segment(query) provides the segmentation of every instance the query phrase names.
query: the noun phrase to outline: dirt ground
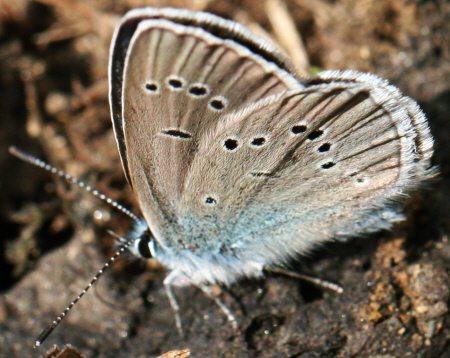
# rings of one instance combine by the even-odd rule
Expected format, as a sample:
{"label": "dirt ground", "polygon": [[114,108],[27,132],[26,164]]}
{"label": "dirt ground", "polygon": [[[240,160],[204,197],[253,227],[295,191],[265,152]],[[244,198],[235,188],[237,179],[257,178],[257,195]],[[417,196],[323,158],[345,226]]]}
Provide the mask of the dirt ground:
{"label": "dirt ground", "polygon": [[[69,343],[85,357],[157,357],[171,350],[189,349],[192,357],[431,357],[450,357],[450,334],[448,306],[450,302],[450,223],[450,1],[409,0],[209,0],[130,0],[126,1],[86,0],[0,0],[0,213],[1,233],[0,357],[42,357],[55,344],[60,348]],[[123,175],[111,125],[108,100],[107,70],[110,40],[115,26],[126,10],[142,6],[171,6],[211,12],[242,23],[260,34],[270,37],[288,52],[300,70],[311,73],[326,69],[355,69],[374,73],[391,81],[405,94],[417,100],[427,115],[435,142],[434,163],[439,166],[440,177],[409,199],[405,207],[407,220],[392,231],[327,245],[309,257],[300,259],[297,268],[302,272],[340,284],[345,291],[341,294],[284,276],[270,275],[265,280],[239,282],[228,291],[217,288],[216,292],[238,317],[239,333],[235,333],[217,306],[193,286],[176,290],[187,335],[183,339],[176,331],[172,312],[162,286],[164,274],[154,263],[146,263],[125,255],[101,278],[96,289],[86,295],[40,348],[33,348],[35,338],[85,286],[114,250],[114,239],[106,230],[125,235],[131,224],[128,218],[89,194],[11,156],[6,148],[14,144],[85,181],[137,213],[138,207]],[[66,352],[48,354],[54,358],[73,356]]]}

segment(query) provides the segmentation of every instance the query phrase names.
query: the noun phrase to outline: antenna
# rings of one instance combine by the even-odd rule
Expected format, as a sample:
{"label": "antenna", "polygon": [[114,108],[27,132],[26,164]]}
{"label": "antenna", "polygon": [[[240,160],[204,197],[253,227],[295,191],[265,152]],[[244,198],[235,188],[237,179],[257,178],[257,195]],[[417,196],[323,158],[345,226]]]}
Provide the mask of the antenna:
{"label": "antenna", "polygon": [[128,216],[136,222],[140,224],[140,219],[133,213],[117,202],[95,189],[67,173],[25,152],[24,152],[13,146],[10,146],[8,149],[11,154],[24,161],[31,164],[41,168],[58,176],[63,178],[69,182],[74,184],[92,194],[108,204],[112,206]]}
{"label": "antenna", "polygon": [[110,265],[114,261],[128,248],[133,244],[134,240],[127,240],[116,252],[103,266],[92,279],[89,283],[83,290],[67,307],[53,322],[44,329],[38,337],[36,341],[34,346],[35,348],[39,347],[52,332],[67,314],[73,307],[87,292],[99,278]]}
{"label": "antenna", "polygon": [[[140,219],[134,214],[120,204],[88,185],[67,173],[29,154],[24,152],[13,146],[9,147],[9,152],[13,155],[22,160],[59,176],[83,189],[124,213],[136,222],[140,224]],[[114,234],[112,235],[117,238],[121,245],[114,255],[109,259],[91,280],[87,286],[83,290],[50,325],[47,326],[38,337],[34,346],[36,348],[40,346],[73,307],[87,292],[94,284],[109,266],[127,249],[134,243],[135,239],[127,239]]]}

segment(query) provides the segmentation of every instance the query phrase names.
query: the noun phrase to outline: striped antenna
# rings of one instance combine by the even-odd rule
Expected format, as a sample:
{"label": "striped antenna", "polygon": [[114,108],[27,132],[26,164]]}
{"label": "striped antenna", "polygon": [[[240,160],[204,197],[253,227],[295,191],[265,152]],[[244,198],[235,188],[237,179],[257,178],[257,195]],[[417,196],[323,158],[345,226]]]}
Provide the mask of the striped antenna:
{"label": "striped antenna", "polygon": [[[130,211],[115,201],[67,173],[29,154],[22,151],[15,147],[9,147],[9,152],[13,155],[31,164],[39,167],[59,176],[85,190],[124,213],[137,223],[140,223],[140,219]],[[92,279],[86,287],[82,291],[66,308],[51,324],[46,327],[38,337],[35,343],[35,348],[39,347],[52,332],[73,307],[87,292],[111,264],[127,249],[134,243],[135,239],[128,239],[114,235],[121,244],[119,248],[116,252],[103,266]]]}
{"label": "striped antenna", "polygon": [[41,168],[63,178],[69,182],[74,184],[92,194],[108,204],[119,210],[128,216],[136,222],[139,223],[140,219],[133,213],[117,202],[95,189],[67,173],[25,152],[24,152],[13,146],[9,146],[9,151],[11,154],[24,161],[31,164]]}
{"label": "striped antenna", "polygon": [[[111,264],[114,261],[127,249],[133,244],[134,240],[135,239],[131,239],[122,244],[116,252],[103,266],[92,279],[86,287],[82,291],[66,308],[55,320],[42,331],[35,342],[34,348],[39,347],[52,332],[67,314],[73,307],[87,292]],[[124,242],[123,237],[121,241]]]}

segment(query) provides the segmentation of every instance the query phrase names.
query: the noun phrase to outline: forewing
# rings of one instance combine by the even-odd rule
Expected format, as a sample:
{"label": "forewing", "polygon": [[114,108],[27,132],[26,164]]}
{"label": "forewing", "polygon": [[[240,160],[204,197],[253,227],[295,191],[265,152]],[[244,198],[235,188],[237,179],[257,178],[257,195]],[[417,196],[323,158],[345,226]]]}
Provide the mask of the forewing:
{"label": "forewing", "polygon": [[[276,64],[252,52],[237,42],[214,35],[199,27],[178,24],[169,19],[154,18],[140,21],[133,29],[129,41],[124,41],[125,51],[117,44],[113,49],[113,62],[111,66],[113,122],[125,172],[138,197],[142,211],[155,237],[160,238],[168,235],[167,228],[177,229],[176,217],[190,166],[206,133],[216,130],[220,118],[238,109],[302,86],[295,78]],[[114,48],[123,58],[124,66],[115,66]]]}

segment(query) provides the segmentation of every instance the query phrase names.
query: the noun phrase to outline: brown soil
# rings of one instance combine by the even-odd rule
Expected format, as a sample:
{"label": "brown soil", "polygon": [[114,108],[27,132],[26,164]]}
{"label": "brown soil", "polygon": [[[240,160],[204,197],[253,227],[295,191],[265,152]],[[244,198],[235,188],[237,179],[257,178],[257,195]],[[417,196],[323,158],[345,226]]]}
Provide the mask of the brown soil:
{"label": "brown soil", "polygon": [[[450,3],[446,1],[394,0],[288,0],[284,2],[253,0],[160,0],[86,1],[64,0],[0,0],[0,217],[2,230],[0,266],[0,357],[39,357],[54,345],[72,344],[85,357],[156,357],[168,351],[189,348],[193,357],[450,357],[449,303],[450,214]],[[181,338],[176,331],[172,312],[162,286],[163,274],[155,267],[127,256],[117,261],[98,283],[97,290],[88,293],[40,348],[33,349],[35,337],[82,289],[114,249],[114,239],[106,233],[107,228],[125,236],[130,224],[128,218],[79,189],[11,156],[6,148],[15,145],[80,178],[137,213],[138,207],[124,178],[110,122],[107,75],[109,46],[113,30],[119,18],[129,9],[141,6],[171,6],[208,11],[240,22],[258,31],[263,31],[287,48],[297,65],[307,71],[336,68],[369,71],[387,79],[420,103],[428,118],[435,141],[435,162],[440,168],[440,177],[406,203],[407,221],[392,232],[325,246],[298,264],[302,271],[341,284],[345,291],[341,295],[288,277],[269,275],[265,281],[242,281],[227,292],[218,290],[221,298],[235,313],[239,322],[239,333],[235,334],[216,305],[193,286],[176,290],[187,337]],[[282,18],[283,13],[297,26],[291,31]]]}

